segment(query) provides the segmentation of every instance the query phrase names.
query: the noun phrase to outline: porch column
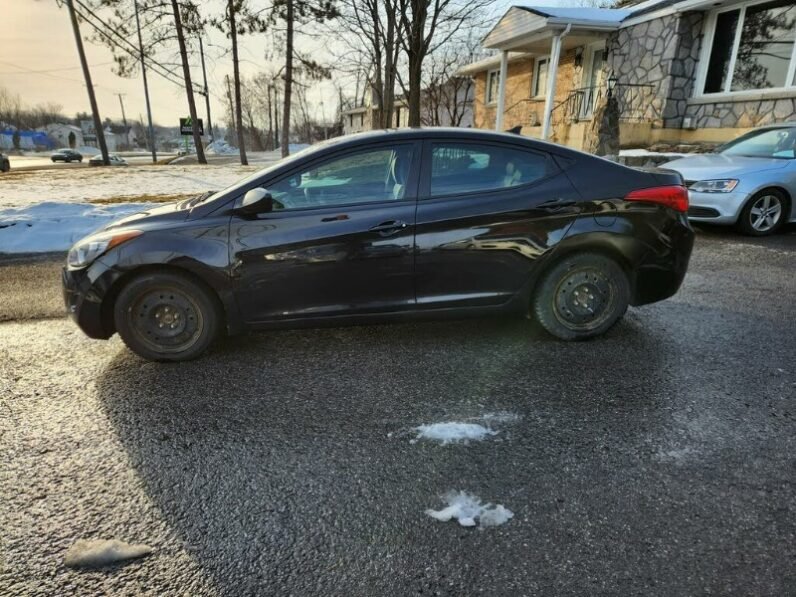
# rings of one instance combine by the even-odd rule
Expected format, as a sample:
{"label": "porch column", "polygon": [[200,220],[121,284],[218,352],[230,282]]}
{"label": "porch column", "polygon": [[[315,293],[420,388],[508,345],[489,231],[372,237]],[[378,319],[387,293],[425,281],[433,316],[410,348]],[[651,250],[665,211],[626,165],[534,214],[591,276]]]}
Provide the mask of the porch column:
{"label": "porch column", "polygon": [[551,51],[547,82],[546,94],[543,118],[542,134],[541,137],[544,140],[548,139],[551,128],[551,113],[552,113],[555,94],[562,39],[568,34],[571,28],[571,23],[563,32],[557,35],[553,36],[551,44]]}
{"label": "porch column", "polygon": [[501,53],[501,57],[499,75],[498,95],[496,111],[496,122],[495,127],[496,131],[502,131],[504,119],[506,81],[507,75],[508,51],[504,50]]}

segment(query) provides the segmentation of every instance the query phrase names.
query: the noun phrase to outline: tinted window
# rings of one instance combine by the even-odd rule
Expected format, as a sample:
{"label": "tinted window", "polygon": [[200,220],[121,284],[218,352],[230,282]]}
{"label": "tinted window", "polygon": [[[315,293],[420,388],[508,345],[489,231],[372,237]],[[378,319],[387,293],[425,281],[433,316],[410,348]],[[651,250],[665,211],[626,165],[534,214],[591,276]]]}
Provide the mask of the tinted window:
{"label": "tinted window", "polygon": [[432,148],[432,163],[430,192],[432,196],[436,196],[506,188],[524,184],[543,178],[548,172],[549,164],[545,155],[513,148],[494,145],[487,145],[448,143],[433,143]]}
{"label": "tinted window", "polygon": [[290,209],[342,205],[404,199],[407,195],[407,186],[412,155],[412,145],[398,145],[359,152],[332,159],[293,174],[267,187],[275,200],[276,209]]}

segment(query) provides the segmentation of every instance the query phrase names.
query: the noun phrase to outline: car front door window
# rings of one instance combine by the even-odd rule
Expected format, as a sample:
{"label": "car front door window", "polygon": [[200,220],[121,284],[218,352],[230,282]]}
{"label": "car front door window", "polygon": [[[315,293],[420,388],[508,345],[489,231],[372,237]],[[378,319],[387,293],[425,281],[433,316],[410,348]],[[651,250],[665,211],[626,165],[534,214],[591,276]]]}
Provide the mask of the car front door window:
{"label": "car front door window", "polygon": [[295,172],[267,186],[274,199],[275,208],[288,210],[321,207],[329,207],[388,201],[398,201],[408,198],[407,187],[413,148],[411,143],[361,151],[332,159]]}

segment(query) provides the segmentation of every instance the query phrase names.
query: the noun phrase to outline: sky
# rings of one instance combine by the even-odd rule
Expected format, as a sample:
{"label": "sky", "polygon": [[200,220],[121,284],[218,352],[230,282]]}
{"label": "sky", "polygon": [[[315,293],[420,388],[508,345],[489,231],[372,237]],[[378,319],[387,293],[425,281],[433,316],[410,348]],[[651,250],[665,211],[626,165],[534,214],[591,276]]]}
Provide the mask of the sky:
{"label": "sky", "polygon": [[[2,23],[0,31],[0,86],[19,94],[27,106],[51,102],[61,105],[65,115],[72,116],[77,112],[90,110],[69,16],[65,8],[59,8],[54,0],[0,0]],[[122,99],[128,121],[146,118],[144,94],[140,73],[129,79],[119,77],[112,72],[112,54],[105,46],[84,42],[91,71],[101,117],[121,122],[122,112],[118,94],[123,94]],[[218,123],[225,119],[224,76],[232,73],[231,56],[221,54],[230,45],[221,32],[213,31],[205,43],[213,120]],[[148,78],[155,123],[167,126],[177,126],[179,118],[187,115],[188,109],[183,89],[150,72]],[[269,66],[264,57],[272,42],[267,34],[240,38],[241,72],[250,75]],[[314,84],[308,91],[308,97],[320,120],[333,118],[336,108],[336,94],[330,81]],[[331,60],[325,45],[329,40],[298,37],[302,51],[312,53],[314,58],[321,63]],[[219,14],[223,9],[224,0],[205,0],[206,13]],[[492,9],[499,15],[511,4],[510,0],[497,0]],[[195,83],[201,83],[201,69],[197,58],[191,69]],[[199,116],[205,118],[204,98],[196,95]],[[568,0],[542,0],[539,5],[570,4]],[[327,101],[321,110],[321,103],[325,97]]]}
{"label": "sky", "polygon": [[[54,0],[0,0],[2,23],[0,33],[0,86],[19,94],[27,106],[50,102],[61,105],[65,114],[71,116],[80,111],[89,111],[89,104],[69,17],[65,8],[59,8]],[[112,72],[112,54],[108,48],[84,41],[101,117],[121,122],[122,112],[118,94],[123,94],[124,107],[128,121],[141,117],[146,121],[146,108],[140,72],[131,79],[120,78]],[[222,56],[222,48],[228,48],[228,42],[222,33],[214,31],[205,46],[207,56],[208,84],[211,90],[211,112],[214,122],[224,120],[225,109],[224,76],[232,73],[231,55]],[[184,90],[149,71],[148,80],[155,123],[167,126],[177,126],[179,118],[187,115],[188,109]],[[263,57],[271,40],[265,34],[240,38],[241,71],[246,76],[270,65]],[[315,84],[309,93],[309,98],[337,97],[330,82]],[[206,0],[203,4],[209,12],[220,13],[223,3],[218,0]],[[201,84],[201,67],[197,58],[191,69],[195,84]],[[204,97],[196,95],[199,117],[205,118]],[[333,118],[336,103],[324,107],[326,120]],[[305,46],[311,47],[315,40],[303,40]],[[89,33],[88,27],[83,25],[85,34]]]}

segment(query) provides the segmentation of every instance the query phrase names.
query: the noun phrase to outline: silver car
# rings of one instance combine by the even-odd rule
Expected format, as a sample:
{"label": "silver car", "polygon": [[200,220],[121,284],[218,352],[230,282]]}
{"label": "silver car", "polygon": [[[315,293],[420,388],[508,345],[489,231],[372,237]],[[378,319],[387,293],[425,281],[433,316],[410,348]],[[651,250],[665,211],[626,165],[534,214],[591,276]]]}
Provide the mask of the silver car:
{"label": "silver car", "polygon": [[735,225],[745,234],[760,236],[771,234],[786,222],[796,221],[796,122],[792,122],[758,128],[722,146],[717,153],[691,156],[665,163],[662,167],[680,172],[689,188],[689,218],[693,221]]}

